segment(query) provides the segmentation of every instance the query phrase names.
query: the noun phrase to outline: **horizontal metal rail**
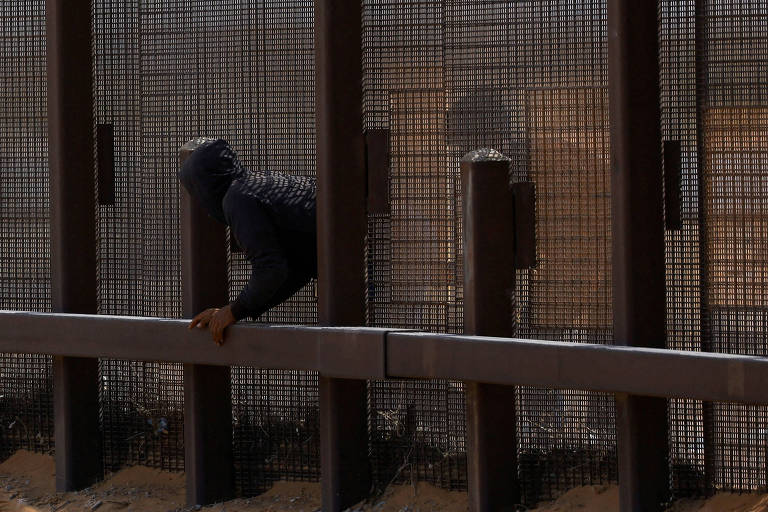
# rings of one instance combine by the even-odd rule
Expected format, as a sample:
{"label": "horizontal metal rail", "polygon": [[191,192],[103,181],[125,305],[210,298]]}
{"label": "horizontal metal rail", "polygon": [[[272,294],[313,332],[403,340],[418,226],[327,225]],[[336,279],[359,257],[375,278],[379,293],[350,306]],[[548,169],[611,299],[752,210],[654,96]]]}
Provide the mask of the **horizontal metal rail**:
{"label": "horizontal metal rail", "polygon": [[145,361],[157,361],[226,366],[251,366],[268,369],[289,369],[318,371],[324,375],[341,378],[378,379],[385,377],[385,329],[356,328],[236,325],[227,329],[226,343],[220,347],[215,346],[207,329],[188,329],[189,320],[97,315],[56,314],[0,311],[0,352],[14,353],[33,353],[66,356],[111,358]]}
{"label": "horizontal metal rail", "polygon": [[424,333],[357,327],[321,327],[236,325],[228,329],[226,344],[216,347],[206,329],[187,329],[188,321],[170,319],[0,311],[0,352],[110,358],[217,365],[238,365],[268,368],[314,370],[328,376],[359,379],[406,378],[440,378],[508,385],[528,385],[652,396],[762,404],[768,403],[768,358],[751,356],[547,341]]}
{"label": "horizontal metal rail", "polygon": [[512,385],[527,385],[662,397],[738,402],[755,404],[768,403],[768,358],[762,357],[633,347],[532,340],[410,333],[392,333],[387,335],[387,375],[401,377],[442,378]]}

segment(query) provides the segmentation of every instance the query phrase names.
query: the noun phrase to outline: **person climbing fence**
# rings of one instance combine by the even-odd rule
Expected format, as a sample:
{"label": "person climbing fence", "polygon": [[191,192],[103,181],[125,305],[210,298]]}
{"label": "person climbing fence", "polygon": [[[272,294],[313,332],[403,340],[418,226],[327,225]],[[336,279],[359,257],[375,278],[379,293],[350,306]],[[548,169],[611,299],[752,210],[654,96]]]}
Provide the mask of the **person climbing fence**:
{"label": "person climbing fence", "polygon": [[216,345],[223,345],[225,328],[246,317],[257,317],[288,299],[317,276],[316,215],[316,182],[314,178],[293,176],[286,173],[270,171],[251,171],[242,166],[235,152],[227,142],[221,139],[196,138],[189,141],[180,150],[180,166],[178,177],[185,188],[214,219],[230,227],[230,235],[244,252],[251,266],[250,278],[234,301],[224,306],[207,308],[195,316],[189,324],[189,328],[209,328]]}

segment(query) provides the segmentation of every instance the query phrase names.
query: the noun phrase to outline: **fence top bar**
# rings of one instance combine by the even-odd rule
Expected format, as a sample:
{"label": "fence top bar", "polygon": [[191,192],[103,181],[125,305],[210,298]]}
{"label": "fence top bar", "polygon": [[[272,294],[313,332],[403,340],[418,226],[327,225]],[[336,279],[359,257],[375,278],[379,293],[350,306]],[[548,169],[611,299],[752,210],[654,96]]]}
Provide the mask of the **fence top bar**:
{"label": "fence top bar", "polygon": [[380,379],[385,377],[440,378],[511,385],[527,385],[665,397],[682,397],[702,400],[768,404],[768,358],[753,356],[533,340],[409,332],[399,330],[356,327],[327,327],[236,325],[229,328],[224,346],[216,348],[207,330],[187,330],[188,320],[114,316],[17,312],[0,310],[0,352],[42,354],[218,365],[235,365],[317,371],[337,378]]}
{"label": "fence top bar", "polygon": [[590,344],[514,339],[409,333],[388,333],[387,340],[387,375],[393,377],[416,377],[453,379],[503,384],[514,384],[666,397],[681,397],[712,401],[725,401],[758,404],[768,403],[768,358],[753,356]]}
{"label": "fence top bar", "polygon": [[385,377],[384,347],[386,330],[361,327],[344,328],[324,327],[270,326],[239,324],[227,329],[225,344],[221,347],[215,346],[207,329],[187,329],[189,320],[97,315],[56,314],[4,311],[0,310],[0,352],[35,353],[66,356],[91,357],[233,366],[237,365],[264,368],[307,370],[318,371],[324,375],[341,378],[376,379]]}

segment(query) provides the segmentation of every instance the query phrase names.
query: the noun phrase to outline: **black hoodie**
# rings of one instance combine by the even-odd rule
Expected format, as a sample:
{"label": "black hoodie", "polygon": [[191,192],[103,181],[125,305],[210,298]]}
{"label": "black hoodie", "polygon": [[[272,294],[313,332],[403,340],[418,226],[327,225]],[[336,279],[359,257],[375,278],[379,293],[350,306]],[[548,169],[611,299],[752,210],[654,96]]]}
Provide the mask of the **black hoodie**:
{"label": "black hoodie", "polygon": [[212,217],[229,226],[231,234],[243,250],[252,267],[249,281],[231,306],[235,319],[239,320],[246,316],[257,317],[272,307],[286,300],[317,275],[316,246],[316,184],[314,179],[275,172],[252,172],[243,168],[228,143],[220,139],[205,141],[189,155],[180,169],[179,179],[190,194],[198,199]]}

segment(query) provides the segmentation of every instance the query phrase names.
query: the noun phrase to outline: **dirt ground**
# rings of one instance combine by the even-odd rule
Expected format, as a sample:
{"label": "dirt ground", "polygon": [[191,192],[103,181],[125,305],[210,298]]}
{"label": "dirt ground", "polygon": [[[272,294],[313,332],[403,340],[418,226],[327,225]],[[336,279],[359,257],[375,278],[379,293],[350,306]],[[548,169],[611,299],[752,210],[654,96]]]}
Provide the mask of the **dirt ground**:
{"label": "dirt ground", "polygon": [[[320,487],[318,483],[278,482],[267,492],[255,498],[234,500],[202,508],[189,508],[184,506],[185,497],[184,474],[170,473],[143,467],[133,467],[120,471],[107,480],[84,491],[72,493],[55,493],[54,462],[52,457],[21,450],[0,465],[0,512],[80,512],[87,511],[110,512],[177,512],[197,510],[216,512],[314,512],[320,510]],[[378,499],[368,504],[361,504],[350,510],[364,512],[463,512],[467,510],[467,494],[446,491],[427,484],[418,484],[415,488],[411,486],[395,486]]]}
{"label": "dirt ground", "polygon": [[[20,450],[0,465],[0,512],[186,512],[197,510],[216,512],[314,512],[320,510],[320,488],[318,483],[277,482],[272,489],[258,497],[234,500],[202,508],[189,508],[184,506],[184,474],[168,473],[144,467],[132,467],[119,472],[107,480],[84,491],[72,493],[55,493],[54,464],[52,457]],[[464,512],[468,509],[466,494],[442,490],[427,484],[420,483],[416,486],[394,486],[372,503],[362,503],[349,510],[357,512]],[[530,512],[618,512],[618,490],[616,486],[587,486],[571,490],[552,503],[542,504]],[[768,512],[768,495],[734,494],[723,493],[706,500],[680,500],[667,512]]]}
{"label": "dirt ground", "polygon": [[[618,486],[588,486],[576,488],[571,490],[552,503],[544,504],[530,512],[618,512]],[[720,493],[707,500],[699,500],[689,499],[676,501],[666,512],[768,512],[768,495]]]}

